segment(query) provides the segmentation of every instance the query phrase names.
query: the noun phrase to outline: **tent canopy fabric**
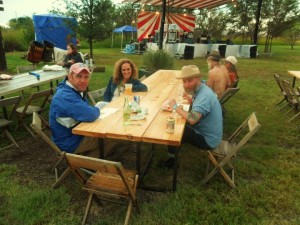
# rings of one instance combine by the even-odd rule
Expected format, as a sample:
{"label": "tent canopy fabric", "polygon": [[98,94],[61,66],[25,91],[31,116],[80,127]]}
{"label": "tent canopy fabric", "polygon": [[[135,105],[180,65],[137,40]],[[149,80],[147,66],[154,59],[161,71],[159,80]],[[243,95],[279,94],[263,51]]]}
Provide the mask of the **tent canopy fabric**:
{"label": "tent canopy fabric", "polygon": [[125,26],[120,27],[113,30],[112,36],[111,49],[113,46],[113,33],[122,33],[121,44],[121,51],[123,47],[123,34],[124,32],[127,33],[131,32],[133,37],[133,32],[137,32],[138,31],[137,28],[133,27],[129,25],[125,25]]}
{"label": "tent canopy fabric", "polygon": [[[180,8],[186,8],[193,9],[212,8],[220,6],[228,3],[232,3],[232,0],[192,0],[194,1],[188,0],[173,0],[168,3],[167,2],[167,7]],[[123,0],[123,3],[135,3],[146,4],[150,5],[161,6],[163,2],[164,1],[158,0]]]}
{"label": "tent canopy fabric", "polygon": [[120,27],[113,30],[114,33],[130,32],[137,32],[137,28],[127,25]]}
{"label": "tent canopy fabric", "polygon": [[77,26],[77,22],[75,18],[71,17],[64,16],[52,14],[42,14],[40,15],[33,15],[33,19],[35,31],[35,40],[39,42],[48,41],[54,44],[54,46],[62,49],[66,49],[68,43],[76,43],[76,35],[73,29]]}

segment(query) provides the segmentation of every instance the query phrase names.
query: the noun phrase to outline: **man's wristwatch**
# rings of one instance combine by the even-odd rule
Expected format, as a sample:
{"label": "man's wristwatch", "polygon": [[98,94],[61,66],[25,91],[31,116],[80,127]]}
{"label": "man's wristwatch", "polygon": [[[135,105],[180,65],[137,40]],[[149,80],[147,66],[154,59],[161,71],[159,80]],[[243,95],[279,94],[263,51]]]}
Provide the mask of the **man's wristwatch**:
{"label": "man's wristwatch", "polygon": [[176,110],[178,107],[178,105],[176,104],[173,105],[173,110]]}

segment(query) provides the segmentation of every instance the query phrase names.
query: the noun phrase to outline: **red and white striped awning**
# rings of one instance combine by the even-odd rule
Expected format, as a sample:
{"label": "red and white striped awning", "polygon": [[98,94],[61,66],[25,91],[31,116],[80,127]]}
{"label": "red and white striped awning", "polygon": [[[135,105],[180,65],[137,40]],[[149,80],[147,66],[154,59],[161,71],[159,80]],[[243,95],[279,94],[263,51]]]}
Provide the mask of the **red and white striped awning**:
{"label": "red and white striped awning", "polygon": [[[234,2],[236,0],[166,0],[166,7],[183,8],[195,9],[212,8],[217,7],[222,5]],[[163,1],[161,0],[123,0],[123,3],[133,3],[144,4],[148,5],[161,6]]]}
{"label": "red and white striped awning", "polygon": [[[140,41],[145,38],[148,38],[148,35],[154,35],[156,31],[160,29],[161,21],[161,13],[157,12],[149,12],[143,11],[145,12],[140,12],[138,15],[138,40]],[[171,13],[166,15],[166,24],[176,24],[181,31],[192,32],[194,32],[193,31],[195,27],[195,16],[186,14],[176,14]],[[167,31],[167,29],[164,30]]]}

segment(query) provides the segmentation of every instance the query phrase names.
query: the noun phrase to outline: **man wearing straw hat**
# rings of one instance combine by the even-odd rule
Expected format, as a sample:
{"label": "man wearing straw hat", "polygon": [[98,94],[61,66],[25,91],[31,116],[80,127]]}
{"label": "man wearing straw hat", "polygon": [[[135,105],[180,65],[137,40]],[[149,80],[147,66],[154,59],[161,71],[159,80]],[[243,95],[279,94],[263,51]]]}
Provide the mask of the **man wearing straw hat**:
{"label": "man wearing straw hat", "polygon": [[220,98],[227,88],[231,86],[231,82],[226,68],[224,65],[220,65],[221,56],[219,52],[217,51],[212,51],[210,55],[208,56],[207,61],[209,72],[208,71],[208,76],[207,85],[217,94],[218,98]]}
{"label": "man wearing straw hat", "polygon": [[[202,75],[197,66],[193,65],[188,66],[183,66],[180,74],[175,78],[182,80],[186,96],[189,95],[193,96],[189,99],[191,103],[190,111],[188,112],[177,106],[175,99],[170,99],[169,102],[170,107],[187,120],[181,143],[189,143],[202,149],[214,149],[221,143],[223,132],[222,110],[218,99],[214,92],[206,85],[201,82]],[[164,166],[172,168],[174,164],[174,160],[176,149],[174,146],[168,146],[168,151],[169,159],[165,161],[160,161],[160,166]]]}

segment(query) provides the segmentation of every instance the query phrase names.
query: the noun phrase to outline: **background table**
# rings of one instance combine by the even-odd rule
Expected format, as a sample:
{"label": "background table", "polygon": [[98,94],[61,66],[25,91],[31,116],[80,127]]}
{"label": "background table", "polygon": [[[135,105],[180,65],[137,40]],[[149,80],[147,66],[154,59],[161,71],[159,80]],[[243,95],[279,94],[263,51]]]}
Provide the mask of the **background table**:
{"label": "background table", "polygon": [[295,84],[296,78],[299,79],[300,79],[300,71],[288,71],[288,74],[292,76],[293,76],[293,84],[292,84],[294,88]]}
{"label": "background table", "polygon": [[42,84],[49,82],[55,81],[56,80],[64,78],[68,73],[67,69],[63,68],[62,70],[58,71],[48,71],[38,70],[33,72],[40,74],[40,78],[39,80],[34,76],[29,74],[28,72],[13,76],[13,79],[9,80],[0,80],[0,96],[3,96],[32,87],[41,85]]}

